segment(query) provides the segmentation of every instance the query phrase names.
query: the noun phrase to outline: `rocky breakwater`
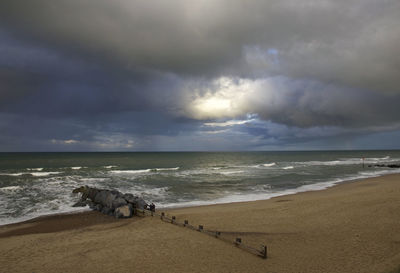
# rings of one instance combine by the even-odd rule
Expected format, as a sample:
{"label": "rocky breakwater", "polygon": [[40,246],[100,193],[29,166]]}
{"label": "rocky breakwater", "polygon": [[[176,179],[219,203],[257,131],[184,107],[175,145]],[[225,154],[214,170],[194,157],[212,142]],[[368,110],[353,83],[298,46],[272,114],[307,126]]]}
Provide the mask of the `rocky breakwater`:
{"label": "rocky breakwater", "polygon": [[88,205],[92,209],[96,210],[108,215],[114,216],[117,218],[127,218],[132,217],[136,209],[145,210],[149,205],[141,198],[130,193],[124,194],[118,191],[114,190],[99,189],[86,186],[82,186],[73,190],[73,193],[81,193],[82,195],[80,201],[73,205],[75,207]]}
{"label": "rocky breakwater", "polygon": [[400,168],[400,164],[376,164],[374,165],[370,165],[367,167],[379,167],[383,168],[381,167],[386,168]]}

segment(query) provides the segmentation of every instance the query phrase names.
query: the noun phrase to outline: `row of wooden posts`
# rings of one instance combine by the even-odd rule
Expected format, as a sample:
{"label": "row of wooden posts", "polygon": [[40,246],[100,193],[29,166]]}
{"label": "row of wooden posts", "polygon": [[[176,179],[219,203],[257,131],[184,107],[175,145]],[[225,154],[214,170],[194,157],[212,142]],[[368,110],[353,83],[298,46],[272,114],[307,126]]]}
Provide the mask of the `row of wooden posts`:
{"label": "row of wooden posts", "polygon": [[[197,228],[189,224],[189,220],[184,220],[183,224],[177,222],[175,216],[172,216],[172,218],[167,217],[163,211],[161,214],[156,213],[152,211],[144,210],[140,211],[143,215],[150,213],[152,217],[155,215],[160,217],[160,219],[166,222],[180,226],[186,227],[196,231],[201,232],[219,239],[223,240],[227,242],[232,243],[232,241],[226,239],[221,237],[222,233],[223,232],[217,231],[205,230],[203,225],[198,225]],[[252,253],[267,260],[267,245],[260,245],[260,250],[243,243],[241,238],[237,237],[233,243],[236,246],[242,249]],[[135,212],[138,214],[138,211]]]}

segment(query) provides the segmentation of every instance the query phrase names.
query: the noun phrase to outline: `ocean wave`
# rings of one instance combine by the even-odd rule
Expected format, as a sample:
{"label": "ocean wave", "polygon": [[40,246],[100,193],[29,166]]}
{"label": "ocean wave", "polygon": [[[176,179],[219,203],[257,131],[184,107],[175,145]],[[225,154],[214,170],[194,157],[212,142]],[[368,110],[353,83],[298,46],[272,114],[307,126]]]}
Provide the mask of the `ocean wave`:
{"label": "ocean wave", "polygon": [[73,170],[79,170],[83,168],[84,167],[78,166],[76,167],[69,167]]}
{"label": "ocean wave", "polygon": [[271,167],[276,165],[276,163],[274,162],[270,163],[261,164],[263,165],[261,166],[267,167]]}
{"label": "ocean wave", "polygon": [[[38,217],[57,214],[57,215],[74,213],[87,211],[91,211],[92,210],[88,207],[73,207],[69,204],[62,206],[58,206],[58,209],[56,210],[49,208],[47,208],[43,210],[39,208],[37,208],[28,212],[24,213],[24,215],[17,217],[0,217],[0,226],[5,225],[27,221]],[[45,207],[45,204],[44,206],[41,207]]]}
{"label": "ocean wave", "polygon": [[142,190],[140,195],[149,195],[155,197],[155,196],[160,197],[165,197],[165,195],[170,188],[168,187],[159,187],[157,188],[150,188],[144,189]]}
{"label": "ocean wave", "polygon": [[176,167],[172,168],[157,168],[147,169],[129,170],[113,170],[109,171],[109,173],[116,174],[140,174],[153,172],[157,172],[170,171],[179,170],[180,167]]}
{"label": "ocean wave", "polygon": [[32,171],[41,171],[45,168],[27,168],[27,170]]}
{"label": "ocean wave", "polygon": [[171,168],[156,168],[150,170],[152,171],[169,171],[178,170],[181,168],[179,167],[175,167]]}
{"label": "ocean wave", "polygon": [[160,208],[175,208],[188,207],[210,205],[231,203],[244,202],[262,200],[266,200],[274,197],[296,193],[292,190],[283,190],[285,191],[275,192],[270,191],[268,192],[264,191],[260,193],[231,193],[225,196],[209,200],[195,200],[178,202],[170,203],[162,203],[156,204]]}
{"label": "ocean wave", "polygon": [[231,192],[226,194],[225,196],[209,200],[196,200],[177,202],[161,202],[156,205],[161,208],[175,208],[208,205],[229,203],[244,202],[263,200],[267,200],[276,197],[293,194],[310,191],[316,191],[323,190],[344,182],[374,177],[378,177],[383,175],[390,174],[400,173],[400,170],[381,170],[383,171],[361,172],[356,175],[333,179],[331,180],[300,186],[296,188],[286,189],[272,189],[268,184],[264,185],[258,185],[253,187],[251,192]]}
{"label": "ocean wave", "polygon": [[12,192],[23,189],[19,186],[5,186],[7,187],[2,187],[1,186],[0,191],[7,192]]}
{"label": "ocean wave", "polygon": [[104,166],[103,168],[109,169],[114,168],[119,166],[112,165],[108,165],[110,166]]}
{"label": "ocean wave", "polygon": [[262,185],[258,185],[251,187],[250,186],[251,191],[256,192],[260,192],[271,191],[272,187],[270,184],[266,184]]}
{"label": "ocean wave", "polygon": [[59,174],[63,172],[33,172],[29,174],[36,177],[38,177],[47,176],[55,174]]}
{"label": "ocean wave", "polygon": [[244,169],[251,168],[257,168],[272,167],[278,165],[274,162],[269,163],[260,164],[252,165],[248,165],[234,166],[230,166],[230,168],[240,168]]}
{"label": "ocean wave", "polygon": [[346,165],[350,165],[363,164],[362,159],[358,158],[358,159],[337,160],[327,161],[312,161],[296,162],[292,162],[295,163],[296,165],[309,166],[333,166]]}
{"label": "ocean wave", "polygon": [[361,158],[341,158],[336,160],[326,161],[312,161],[296,162],[292,162],[298,165],[313,166],[326,166],[347,165],[351,165],[370,164],[384,163],[395,162],[399,162],[400,158],[392,158],[389,156],[384,156],[386,157],[376,158],[367,158],[369,157],[364,158],[360,157]]}
{"label": "ocean wave", "polygon": [[243,173],[245,172],[242,170],[238,170],[236,171],[226,171],[220,172],[220,174],[225,175],[229,175]]}
{"label": "ocean wave", "polygon": [[282,169],[286,170],[290,169],[294,169],[294,166],[287,166],[282,168]]}
{"label": "ocean wave", "polygon": [[7,176],[20,176],[28,174],[29,173],[22,172],[24,173],[0,173],[0,175]]}
{"label": "ocean wave", "polygon": [[106,177],[108,178],[100,177],[78,177],[76,180],[76,181],[81,182],[102,182],[110,180],[110,178]]}
{"label": "ocean wave", "polygon": [[141,169],[139,170],[115,170],[109,171],[109,173],[116,174],[134,174],[147,173],[151,171],[151,169]]}

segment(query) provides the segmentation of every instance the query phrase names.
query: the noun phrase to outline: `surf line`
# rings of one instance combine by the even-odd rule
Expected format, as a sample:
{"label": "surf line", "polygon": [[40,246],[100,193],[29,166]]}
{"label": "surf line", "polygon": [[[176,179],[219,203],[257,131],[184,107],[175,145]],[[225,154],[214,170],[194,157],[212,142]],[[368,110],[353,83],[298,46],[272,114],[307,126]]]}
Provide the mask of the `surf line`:
{"label": "surf line", "polygon": [[[237,247],[243,250],[267,260],[267,244],[261,244],[259,249],[253,247],[242,242],[242,238],[238,237],[233,242],[230,240],[222,237],[224,232],[213,230],[206,230],[202,224],[197,227],[190,225],[188,220],[184,220],[184,223],[179,223],[174,215],[170,217],[166,216],[165,212],[157,213],[153,210],[145,210],[135,209],[135,215],[139,216],[140,214],[143,216],[149,215],[150,216],[158,216],[164,222],[170,223],[181,227],[188,228],[194,231],[197,231],[215,238],[219,239],[228,243],[233,243]],[[233,232],[228,232],[231,233]]]}

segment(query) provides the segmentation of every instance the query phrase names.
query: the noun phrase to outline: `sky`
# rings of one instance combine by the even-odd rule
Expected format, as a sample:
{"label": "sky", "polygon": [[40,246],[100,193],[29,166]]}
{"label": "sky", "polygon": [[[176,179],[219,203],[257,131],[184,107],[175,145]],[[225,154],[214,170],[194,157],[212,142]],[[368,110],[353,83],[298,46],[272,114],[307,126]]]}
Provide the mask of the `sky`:
{"label": "sky", "polygon": [[22,151],[233,151],[363,149],[400,149],[400,1],[396,0],[201,0],[142,0],[0,0],[0,152]]}

